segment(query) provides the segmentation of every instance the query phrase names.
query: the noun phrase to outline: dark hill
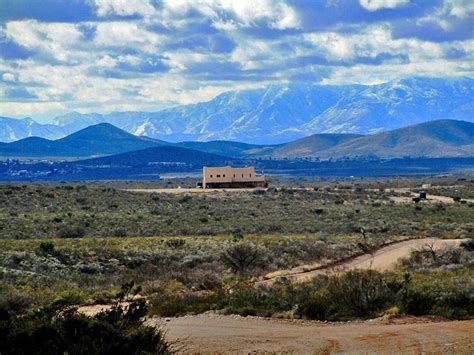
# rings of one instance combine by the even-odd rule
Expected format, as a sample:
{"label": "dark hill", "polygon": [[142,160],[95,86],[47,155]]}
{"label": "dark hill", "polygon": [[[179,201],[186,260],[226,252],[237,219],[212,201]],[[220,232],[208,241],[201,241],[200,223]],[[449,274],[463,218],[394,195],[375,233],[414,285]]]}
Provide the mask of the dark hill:
{"label": "dark hill", "polygon": [[280,147],[282,145],[257,145],[231,141],[227,141],[217,140],[219,141],[201,142],[183,142],[176,144],[182,147],[206,152],[214,154],[228,156],[228,157],[245,158],[260,155],[266,155],[271,153],[276,148]]}
{"label": "dark hill", "polygon": [[331,148],[339,144],[364,136],[353,134],[315,134],[277,147],[270,152],[272,157],[279,158],[287,157],[290,158],[294,158],[311,157],[317,155],[318,153]]}
{"label": "dark hill", "polygon": [[319,157],[330,158],[335,158],[361,156],[374,156],[383,158],[406,157],[469,157],[474,156],[474,123],[464,121],[448,120],[438,120],[381,133],[370,135],[354,139],[336,146],[318,154]]}
{"label": "dark hill", "polygon": [[211,166],[220,165],[227,163],[229,158],[223,156],[175,146],[161,146],[123,153],[109,156],[78,161],[73,164],[86,165],[91,165],[104,166],[108,165],[112,166],[131,167],[156,166],[179,166],[184,164],[188,167],[194,167],[199,168],[205,165]]}
{"label": "dark hill", "polygon": [[36,137],[30,137],[14,142],[0,145],[0,156],[19,157],[84,157],[98,155],[106,155],[148,148],[167,144],[165,142],[144,137],[137,137],[114,126],[107,123],[101,123],[84,129],[63,138],[54,141]]}

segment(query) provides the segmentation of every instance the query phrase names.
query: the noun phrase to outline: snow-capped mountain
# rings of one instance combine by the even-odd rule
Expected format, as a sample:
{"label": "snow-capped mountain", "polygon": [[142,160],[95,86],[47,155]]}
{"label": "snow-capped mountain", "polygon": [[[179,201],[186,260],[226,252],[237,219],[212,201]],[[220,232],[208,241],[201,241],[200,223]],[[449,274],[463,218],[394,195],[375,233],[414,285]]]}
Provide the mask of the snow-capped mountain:
{"label": "snow-capped mountain", "polygon": [[0,117],[0,141],[5,142],[11,142],[28,137],[35,136],[51,139],[57,139],[65,136],[66,134],[62,127],[49,124],[40,124],[30,118],[20,119],[22,120],[5,117]]}
{"label": "snow-capped mountain", "polygon": [[[73,113],[55,118],[53,123],[57,130],[48,125],[45,134],[35,130],[41,137],[52,138],[43,134],[65,135],[92,124],[107,122],[136,135],[144,135],[173,142],[189,140],[207,141],[212,140],[230,140],[263,144],[279,143],[286,142],[316,133],[342,133],[365,134],[379,132],[438,119],[454,119],[474,122],[474,79],[467,78],[451,79],[414,78],[394,81],[378,85],[367,86],[361,85],[347,85],[337,86],[294,83],[290,84],[272,85],[262,89],[236,91],[224,93],[207,102],[170,108],[157,112],[114,112],[106,115]],[[1,117],[0,120],[0,141],[10,141],[28,136],[23,130],[4,131]]]}

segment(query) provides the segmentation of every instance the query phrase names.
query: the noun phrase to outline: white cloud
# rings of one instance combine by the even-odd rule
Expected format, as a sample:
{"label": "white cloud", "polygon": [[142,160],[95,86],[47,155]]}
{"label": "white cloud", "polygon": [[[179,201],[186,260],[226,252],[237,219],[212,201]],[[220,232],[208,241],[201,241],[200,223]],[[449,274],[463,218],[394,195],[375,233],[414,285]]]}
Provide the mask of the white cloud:
{"label": "white cloud", "polygon": [[319,54],[323,56],[329,61],[336,59],[341,60],[350,61],[359,57],[374,58],[378,55],[382,54],[399,55],[406,56],[412,61],[418,62],[422,61],[435,59],[443,57],[449,47],[449,44],[431,42],[414,39],[392,39],[391,32],[389,25],[372,25],[359,32],[352,34],[342,34],[335,32],[317,32],[304,35],[304,39],[310,42],[314,47],[310,53]]}
{"label": "white cloud", "polygon": [[365,8],[370,11],[375,11],[386,8],[391,9],[406,5],[411,1],[409,0],[359,0],[359,3]]}
{"label": "white cloud", "polygon": [[474,2],[471,0],[449,0],[445,2],[445,7],[447,11],[450,15],[455,16],[459,18],[466,18],[469,14],[474,12]]}
{"label": "white cloud", "polygon": [[148,0],[95,0],[97,8],[97,14],[100,16],[106,16],[110,14],[114,14],[119,16],[123,16],[140,15],[146,17],[154,15],[156,12],[153,6],[149,2]]}
{"label": "white cloud", "polygon": [[96,35],[94,39],[95,44],[100,47],[134,48],[135,48],[141,51],[150,52],[156,51],[158,44],[165,38],[155,33],[150,32],[142,28],[138,23],[130,22],[105,22],[103,23],[98,23],[96,27]]}
{"label": "white cloud", "polygon": [[[56,110],[76,110],[83,111],[150,110],[173,104],[193,103],[210,99],[221,92],[261,86],[270,82],[284,82],[294,77],[306,79],[306,75],[316,81],[327,76],[326,83],[373,83],[411,75],[447,76],[454,75],[473,75],[474,40],[437,42],[410,38],[393,38],[391,21],[355,25],[340,33],[337,26],[312,33],[293,31],[289,35],[275,30],[276,36],[267,36],[268,30],[297,29],[302,26],[302,19],[292,5],[278,0],[165,0],[154,8],[149,1],[113,1],[97,0],[97,14],[101,16],[123,16],[120,21],[69,23],[46,23],[33,20],[11,21],[0,27],[0,40],[12,40],[33,53],[28,59],[0,60],[2,86],[6,88],[15,80],[15,87],[20,87],[39,98],[37,103],[1,103],[0,114],[28,115],[32,112],[42,113]],[[473,11],[471,2],[464,0],[450,0],[443,5],[418,21],[434,18],[447,28],[454,17],[465,18]],[[401,7],[407,4],[408,0],[360,0],[362,6],[371,11]],[[232,43],[223,45],[231,52],[206,50],[213,40]],[[164,61],[170,69],[163,72],[154,69],[153,64]],[[129,19],[124,16],[143,15],[143,19]],[[222,73],[226,80],[219,80],[219,67]]]}
{"label": "white cloud", "polygon": [[33,115],[31,114],[37,115],[46,113],[54,111],[64,111],[69,110],[67,106],[61,103],[57,102],[16,102],[0,101],[0,112],[4,115],[8,117],[23,117]]}
{"label": "white cloud", "polygon": [[11,21],[6,24],[4,33],[6,37],[14,41],[24,47],[35,50],[39,52],[47,55],[60,61],[66,61],[70,59],[78,59],[72,57],[70,51],[75,51],[75,48],[80,45],[83,38],[83,34],[75,24],[63,23],[41,23],[34,20],[25,20],[23,21]]}
{"label": "white cloud", "polygon": [[256,26],[262,21],[266,23],[270,28],[279,29],[298,28],[300,24],[297,12],[291,7],[281,0],[261,0],[257,1],[249,0],[211,0],[207,1],[199,0],[166,0],[163,2],[164,10],[163,18],[184,16],[191,10],[195,10],[213,21],[215,27],[219,29],[234,29],[238,27],[249,27]]}
{"label": "white cloud", "polygon": [[14,75],[15,74],[9,73],[4,73],[2,76],[3,81],[14,82],[16,79]]}
{"label": "white cloud", "polygon": [[375,84],[412,76],[443,77],[453,77],[470,76],[474,75],[474,67],[470,64],[466,62],[459,63],[451,62],[444,60],[435,60],[428,62],[413,63],[403,64],[387,64],[376,66],[359,64],[349,68],[345,67],[339,67],[335,68],[330,78],[322,80],[322,84],[351,84],[355,83],[362,84]]}

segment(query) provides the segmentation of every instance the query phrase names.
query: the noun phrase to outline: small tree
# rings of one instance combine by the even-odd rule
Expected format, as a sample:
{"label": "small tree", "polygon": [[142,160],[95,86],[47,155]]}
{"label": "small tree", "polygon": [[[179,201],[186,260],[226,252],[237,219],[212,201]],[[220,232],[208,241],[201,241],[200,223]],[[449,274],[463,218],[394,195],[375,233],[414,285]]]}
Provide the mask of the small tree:
{"label": "small tree", "polygon": [[263,260],[263,254],[260,248],[259,248],[253,244],[240,243],[232,246],[226,249],[221,255],[221,259],[226,266],[228,267],[234,272],[242,276],[248,269],[259,265]]}

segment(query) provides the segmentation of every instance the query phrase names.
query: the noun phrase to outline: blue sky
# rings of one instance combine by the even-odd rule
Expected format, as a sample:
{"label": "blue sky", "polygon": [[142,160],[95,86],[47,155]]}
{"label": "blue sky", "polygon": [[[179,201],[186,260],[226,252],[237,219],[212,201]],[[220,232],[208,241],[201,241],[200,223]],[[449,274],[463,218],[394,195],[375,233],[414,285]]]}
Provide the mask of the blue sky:
{"label": "blue sky", "polygon": [[91,112],[132,111],[137,110],[155,111],[167,106],[205,101],[225,91],[259,87],[272,83],[297,82],[332,84],[362,83],[371,84],[415,75],[437,77],[474,76],[474,1],[470,0],[248,0],[0,0],[0,115],[14,117],[30,116],[44,119],[68,111]]}

